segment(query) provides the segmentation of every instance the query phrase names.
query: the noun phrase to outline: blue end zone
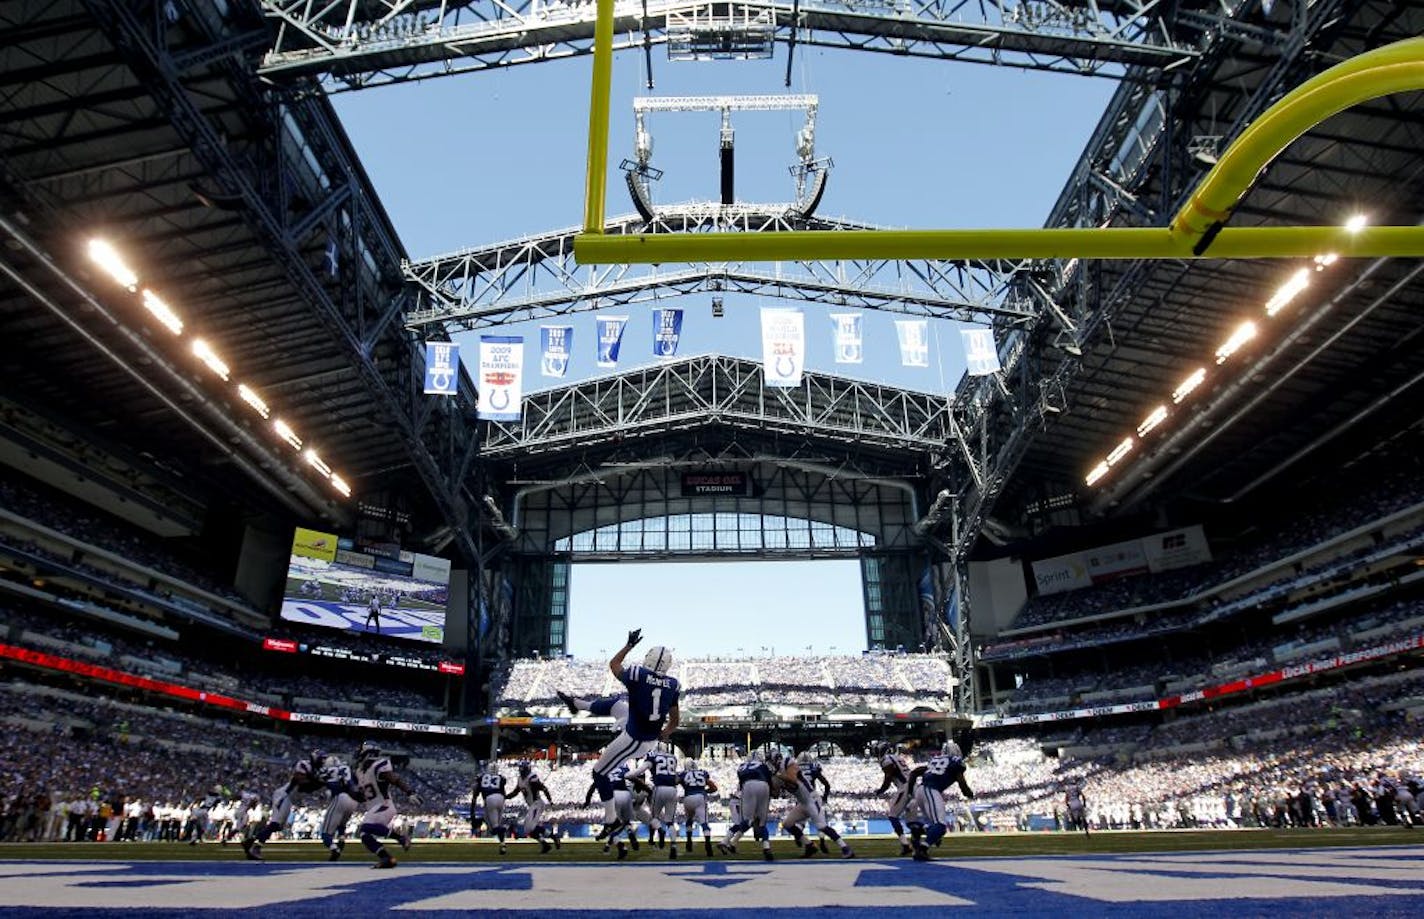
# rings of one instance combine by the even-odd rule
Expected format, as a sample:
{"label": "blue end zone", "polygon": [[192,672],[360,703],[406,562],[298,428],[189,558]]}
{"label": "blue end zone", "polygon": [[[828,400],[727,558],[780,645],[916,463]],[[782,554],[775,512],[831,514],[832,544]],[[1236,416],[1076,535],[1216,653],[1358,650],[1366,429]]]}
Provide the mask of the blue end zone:
{"label": "blue end zone", "polygon": [[412,863],[388,872],[372,871],[368,859],[337,864],[265,863],[0,862],[0,916],[212,916],[265,914],[298,917],[365,915],[399,908],[402,914],[437,916],[496,910],[509,919],[542,919],[562,915],[625,916],[630,909],[650,909],[692,919],[759,919],[770,916],[864,919],[889,913],[914,919],[1012,914],[1053,916],[1058,919],[1169,913],[1173,918],[1319,914],[1384,917],[1424,915],[1424,847],[1359,848],[969,859],[922,864],[906,860],[683,861],[650,863]]}

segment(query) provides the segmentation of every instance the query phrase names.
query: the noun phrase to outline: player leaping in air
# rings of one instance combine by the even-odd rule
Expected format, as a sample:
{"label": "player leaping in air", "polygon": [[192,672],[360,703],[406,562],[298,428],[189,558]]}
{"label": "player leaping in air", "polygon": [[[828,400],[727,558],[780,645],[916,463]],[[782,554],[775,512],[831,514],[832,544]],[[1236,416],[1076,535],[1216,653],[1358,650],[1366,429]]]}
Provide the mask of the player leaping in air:
{"label": "player leaping in air", "polygon": [[[605,837],[619,825],[614,806],[611,773],[630,759],[647,753],[676,730],[680,717],[678,701],[680,686],[676,679],[668,675],[672,665],[672,654],[666,647],[658,646],[649,649],[641,666],[623,664],[627,655],[641,640],[641,629],[629,631],[626,645],[608,662],[610,671],[626,689],[626,711],[621,732],[603,750],[593,770],[594,786],[605,809]],[[561,698],[572,708],[585,710],[578,704],[586,700],[575,700],[561,694]]]}

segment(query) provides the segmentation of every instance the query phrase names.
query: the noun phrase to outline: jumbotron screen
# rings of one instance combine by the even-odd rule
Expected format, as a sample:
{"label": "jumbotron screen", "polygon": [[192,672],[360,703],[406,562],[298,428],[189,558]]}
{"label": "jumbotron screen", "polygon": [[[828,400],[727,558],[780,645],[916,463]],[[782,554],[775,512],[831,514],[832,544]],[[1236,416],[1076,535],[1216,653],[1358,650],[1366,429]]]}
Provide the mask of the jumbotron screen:
{"label": "jumbotron screen", "polygon": [[443,643],[451,568],[448,560],[400,550],[397,546],[357,546],[353,541],[319,531],[297,528],[294,536],[281,613],[283,619],[304,624],[396,638]]}

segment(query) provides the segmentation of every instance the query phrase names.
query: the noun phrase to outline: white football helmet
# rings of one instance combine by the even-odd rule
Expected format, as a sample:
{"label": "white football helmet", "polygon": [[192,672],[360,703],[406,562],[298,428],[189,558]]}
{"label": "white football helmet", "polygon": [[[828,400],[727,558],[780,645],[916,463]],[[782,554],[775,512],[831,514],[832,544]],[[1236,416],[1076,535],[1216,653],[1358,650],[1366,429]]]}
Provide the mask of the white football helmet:
{"label": "white football helmet", "polygon": [[683,763],[683,767],[684,771],[690,771],[698,768],[698,761],[692,758],[686,758]]}
{"label": "white football helmet", "polygon": [[489,761],[485,767],[485,773],[492,776],[500,774],[499,765],[497,761]]}
{"label": "white football helmet", "polygon": [[962,753],[958,744],[953,741],[947,741],[943,746],[942,750],[943,754],[955,758],[962,758]]}
{"label": "white football helmet", "polygon": [[654,646],[647,651],[644,661],[645,668],[656,674],[665,675],[672,668],[673,658],[670,650],[662,646]]}
{"label": "white football helmet", "polygon": [[803,765],[807,765],[812,763],[816,760],[814,755],[810,750],[801,752],[796,758],[796,763]]}

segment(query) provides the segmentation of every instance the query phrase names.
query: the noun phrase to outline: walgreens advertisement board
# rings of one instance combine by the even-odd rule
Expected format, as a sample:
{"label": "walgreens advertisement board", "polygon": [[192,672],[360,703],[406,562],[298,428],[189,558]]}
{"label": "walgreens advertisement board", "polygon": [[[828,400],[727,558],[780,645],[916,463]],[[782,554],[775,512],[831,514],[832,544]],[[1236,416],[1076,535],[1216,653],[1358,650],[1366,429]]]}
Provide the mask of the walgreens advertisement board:
{"label": "walgreens advertisement board", "polygon": [[451,567],[448,560],[400,550],[397,546],[357,546],[349,539],[298,527],[294,536],[281,614],[283,620],[387,637],[418,640],[438,644],[443,642]]}

